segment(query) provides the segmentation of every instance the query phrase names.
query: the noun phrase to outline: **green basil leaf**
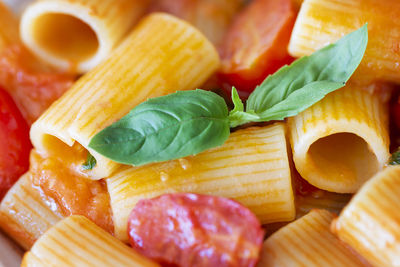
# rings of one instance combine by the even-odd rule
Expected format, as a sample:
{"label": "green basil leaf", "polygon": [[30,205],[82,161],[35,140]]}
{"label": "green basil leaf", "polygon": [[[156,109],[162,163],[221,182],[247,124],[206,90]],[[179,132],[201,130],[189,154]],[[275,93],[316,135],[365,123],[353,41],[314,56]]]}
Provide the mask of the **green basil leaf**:
{"label": "green basil leaf", "polygon": [[234,105],[234,109],[230,112],[232,113],[245,111],[244,110],[244,106],[242,100],[241,100],[237,91],[235,87],[232,87],[231,96],[232,94],[232,101]]}
{"label": "green basil leaf", "polygon": [[387,164],[392,165],[400,165],[400,150],[398,150],[392,154],[389,160],[389,163]]}
{"label": "green basil leaf", "polygon": [[335,43],[327,46],[315,52],[311,55],[298,59],[289,66],[284,66],[274,74],[267,77],[261,85],[257,87],[253,93],[249,96],[246,107],[247,112],[251,111],[255,113],[260,117],[258,121],[279,120],[289,116],[293,116],[304,110],[318,101],[328,93],[343,87],[359,65],[362,59],[366,49],[368,41],[368,35],[367,24],[363,27],[345,36]]}
{"label": "green basil leaf", "polygon": [[231,128],[250,122],[259,120],[259,116],[256,114],[249,112],[244,112],[244,106],[235,87],[232,87],[232,101],[234,105],[234,109],[229,113],[229,123]]}
{"label": "green basil leaf", "polygon": [[157,162],[175,159],[199,153],[207,149],[221,145],[226,141],[230,133],[227,106],[223,98],[212,92],[197,89],[192,91],[180,91],[176,93],[151,99],[139,105],[123,118],[100,132],[92,138],[89,147],[111,160],[125,164],[132,164],[137,166],[153,162]]}
{"label": "green basil leaf", "polygon": [[290,94],[285,100],[278,103],[267,110],[258,114],[259,118],[253,121],[259,121],[282,120],[287,117],[294,116],[311,106],[325,97],[329,93],[344,86],[344,84],[339,82],[323,81],[317,81],[308,84]]}
{"label": "green basil leaf", "polygon": [[82,169],[85,170],[91,170],[96,166],[97,162],[95,158],[89,153],[88,153],[86,161],[82,166]]}

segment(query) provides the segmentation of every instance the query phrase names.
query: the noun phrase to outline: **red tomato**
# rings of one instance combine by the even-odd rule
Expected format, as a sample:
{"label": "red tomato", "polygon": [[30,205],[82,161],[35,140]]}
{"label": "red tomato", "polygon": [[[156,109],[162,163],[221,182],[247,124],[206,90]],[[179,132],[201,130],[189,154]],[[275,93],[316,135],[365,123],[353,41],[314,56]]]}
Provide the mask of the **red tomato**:
{"label": "red tomato", "polygon": [[29,128],[17,107],[6,91],[0,88],[0,199],[2,199],[8,190],[29,167],[29,156],[31,145],[29,138]]}
{"label": "red tomato", "polygon": [[220,51],[222,61],[222,65],[219,76],[224,88],[230,92],[231,86],[235,86],[242,94],[240,95],[245,97],[270,74],[274,72],[284,65],[292,62],[293,58],[289,56],[287,48],[296,16],[295,8],[291,0],[253,0],[238,16],[234,21],[228,32]]}
{"label": "red tomato", "polygon": [[8,48],[0,54],[0,85],[7,89],[9,93],[13,98],[28,124],[32,124],[41,114],[71,86],[74,80],[72,76],[64,74],[59,74],[49,71],[34,58],[21,46],[16,45]]}
{"label": "red tomato", "polygon": [[152,199],[140,201],[135,207],[130,215],[128,223],[128,229],[132,247],[148,257],[164,265],[175,266],[253,266],[257,263],[263,239],[263,231],[257,218],[252,212],[240,204],[232,200],[220,197],[183,193],[181,194],[168,194]]}

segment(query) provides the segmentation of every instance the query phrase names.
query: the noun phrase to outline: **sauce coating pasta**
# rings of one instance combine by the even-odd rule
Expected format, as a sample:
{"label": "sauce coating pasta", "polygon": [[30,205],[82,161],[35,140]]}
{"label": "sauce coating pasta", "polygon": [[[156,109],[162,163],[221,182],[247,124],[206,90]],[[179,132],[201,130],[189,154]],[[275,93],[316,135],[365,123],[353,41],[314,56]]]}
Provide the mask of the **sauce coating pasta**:
{"label": "sauce coating pasta", "polygon": [[66,266],[70,267],[113,266],[244,266],[273,267],[284,266],[379,266],[400,267],[399,210],[400,170],[400,162],[400,103],[399,99],[400,61],[398,40],[400,36],[400,5],[398,0],[173,0],[35,0],[18,17],[0,2],[0,198],[0,228],[26,251],[20,266]]}

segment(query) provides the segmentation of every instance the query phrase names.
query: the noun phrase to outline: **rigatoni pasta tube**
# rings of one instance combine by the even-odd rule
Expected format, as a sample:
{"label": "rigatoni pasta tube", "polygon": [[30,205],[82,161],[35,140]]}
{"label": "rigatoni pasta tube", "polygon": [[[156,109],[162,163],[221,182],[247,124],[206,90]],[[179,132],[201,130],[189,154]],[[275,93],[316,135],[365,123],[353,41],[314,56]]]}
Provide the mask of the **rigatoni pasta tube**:
{"label": "rigatoni pasta tube", "polygon": [[46,232],[35,244],[29,252],[25,254],[21,266],[24,267],[43,266],[54,267],[88,267],[95,266],[99,267],[120,266],[151,267],[155,267],[159,265],[142,256],[131,248],[122,243],[89,220],[82,216],[75,215],[62,220]]}
{"label": "rigatoni pasta tube", "polygon": [[399,210],[400,196],[400,165],[393,167],[389,167],[379,173],[367,183],[363,187],[355,196],[347,207],[343,211],[337,221],[332,227],[341,240],[345,242],[365,258],[376,266],[400,266],[400,214]]}
{"label": "rigatoni pasta tube", "polygon": [[333,192],[344,193],[352,193],[357,191],[361,186],[365,182],[383,167],[389,156],[388,115],[387,107],[381,100],[378,94],[369,93],[358,86],[349,84],[344,88],[330,94],[321,101],[298,115],[288,120],[294,161],[297,169],[303,178],[316,187]]}
{"label": "rigatoni pasta tube", "polygon": [[[48,152],[52,150],[69,149],[77,142],[87,149],[92,137],[102,129],[121,118],[137,105],[149,98],[168,94],[180,90],[194,89],[205,81],[219,66],[219,57],[213,45],[197,30],[185,22],[166,14],[156,13],[144,19],[129,36],[121,46],[112,53],[109,59],[84,76],[59,100],[52,105],[33,125],[31,131],[31,139],[33,144],[39,152]],[[89,150],[97,161],[96,167],[87,176],[91,178],[103,178],[109,176],[119,165],[93,151]]]}
{"label": "rigatoni pasta tube", "polygon": [[288,159],[285,135],[285,125],[281,123],[262,128],[250,128],[234,132],[224,145],[187,158],[144,166],[127,168],[106,179],[111,200],[111,204],[113,212],[116,237],[124,241],[128,240],[126,225],[131,211],[139,200],[158,196],[166,193],[185,192],[215,195],[235,199],[252,210],[263,223],[292,220],[295,215],[294,200],[291,182],[291,174]]}
{"label": "rigatoni pasta tube", "polygon": [[24,12],[21,19],[20,30],[21,38],[25,45],[44,61],[63,70],[68,70],[81,72],[85,72],[91,69],[108,56],[110,52],[120,41],[144,12],[148,4],[149,0],[104,0],[100,1],[96,0],[42,0],[36,2],[28,7]]}
{"label": "rigatoni pasta tube", "polygon": [[38,238],[53,225],[63,218],[60,211],[57,209],[57,205],[50,200],[47,200],[38,187],[33,186],[28,173],[22,176],[19,180],[9,191],[0,204],[0,228],[18,243],[23,249],[29,249]]}
{"label": "rigatoni pasta tube", "polygon": [[330,231],[330,225],[335,215],[325,210],[313,210],[310,213],[280,229],[265,241],[262,250],[260,261],[256,267],[275,267],[290,266],[295,267],[297,266],[318,267],[322,266],[327,267],[353,267],[369,266],[360,258],[348,250]]}
{"label": "rigatoni pasta tube", "polygon": [[370,81],[377,80],[400,82],[400,56],[398,42],[400,35],[400,21],[397,19],[400,12],[400,1],[395,0],[304,0],[294,28],[289,46],[289,52],[294,56],[298,57],[308,55],[329,43],[333,43],[342,37],[344,34],[349,33],[368,23],[369,38],[368,45],[363,59],[356,73],[358,78],[366,79]]}

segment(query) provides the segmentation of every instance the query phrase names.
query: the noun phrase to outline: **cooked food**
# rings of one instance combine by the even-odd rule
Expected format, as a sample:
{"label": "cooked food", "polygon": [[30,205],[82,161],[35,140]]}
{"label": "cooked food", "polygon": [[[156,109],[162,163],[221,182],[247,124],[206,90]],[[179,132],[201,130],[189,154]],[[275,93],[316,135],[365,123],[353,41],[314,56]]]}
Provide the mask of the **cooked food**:
{"label": "cooked food", "polygon": [[282,267],[321,266],[400,267],[400,166],[400,80],[399,25],[400,5],[397,0],[173,0],[32,0],[17,18],[5,4],[0,4],[0,229],[25,250],[21,266],[153,266]]}

